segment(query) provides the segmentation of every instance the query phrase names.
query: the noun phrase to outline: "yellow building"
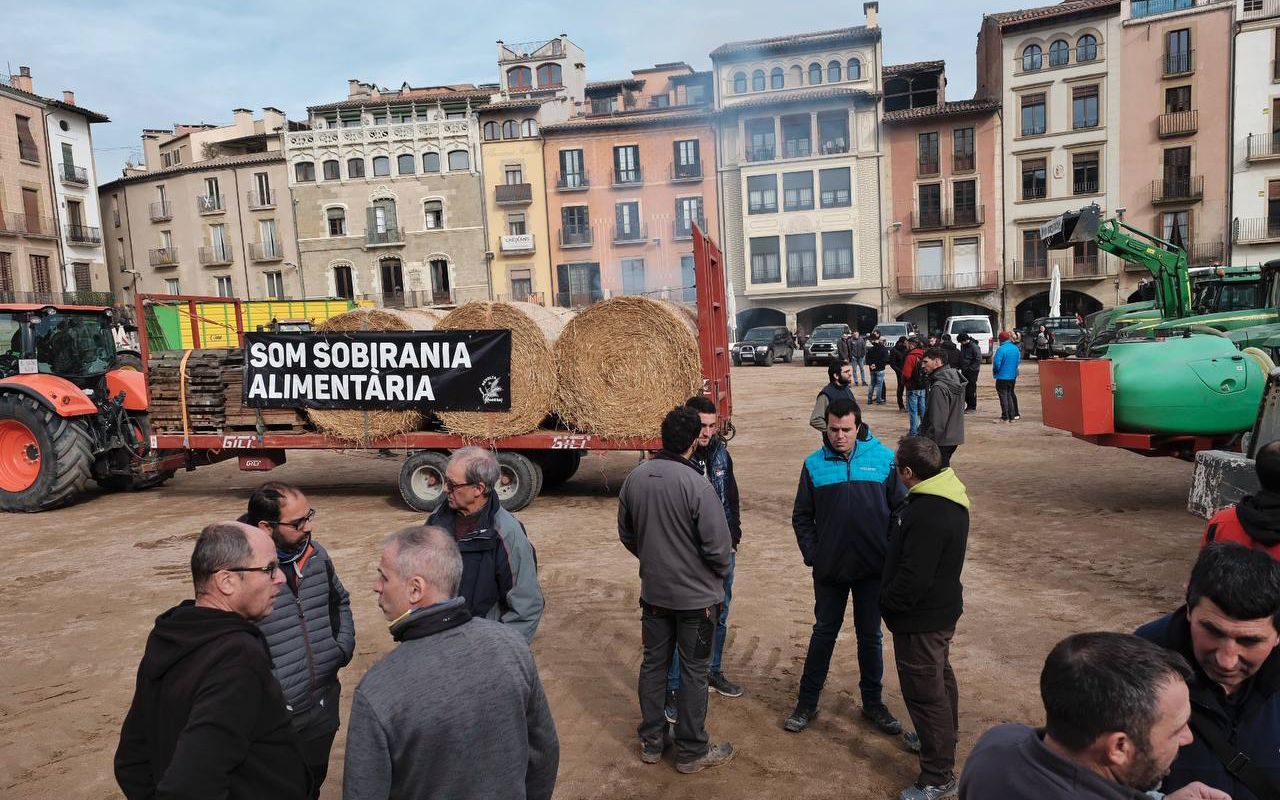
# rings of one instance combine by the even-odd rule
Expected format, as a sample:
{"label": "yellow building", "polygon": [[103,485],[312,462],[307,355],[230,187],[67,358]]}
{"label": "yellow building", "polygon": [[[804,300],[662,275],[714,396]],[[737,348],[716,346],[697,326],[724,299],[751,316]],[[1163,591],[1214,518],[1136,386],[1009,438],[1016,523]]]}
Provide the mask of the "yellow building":
{"label": "yellow building", "polygon": [[538,119],[541,102],[537,100],[513,100],[494,103],[480,111],[486,222],[488,241],[490,280],[494,299],[530,301],[546,305],[550,304],[552,288],[542,144]]}

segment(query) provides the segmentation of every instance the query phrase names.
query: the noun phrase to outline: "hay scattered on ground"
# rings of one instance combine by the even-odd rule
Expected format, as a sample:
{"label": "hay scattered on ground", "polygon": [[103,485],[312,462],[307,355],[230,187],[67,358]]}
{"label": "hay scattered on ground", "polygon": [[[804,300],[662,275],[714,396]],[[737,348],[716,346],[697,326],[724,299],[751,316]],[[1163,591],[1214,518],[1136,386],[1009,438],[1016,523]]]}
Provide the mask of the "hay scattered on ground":
{"label": "hay scattered on ground", "polygon": [[702,380],[697,338],[696,317],[680,306],[637,296],[614,298],[589,307],[567,324],[554,346],[559,382],[555,411],[573,429],[609,438],[658,437],[662,420],[670,410],[701,390]]}

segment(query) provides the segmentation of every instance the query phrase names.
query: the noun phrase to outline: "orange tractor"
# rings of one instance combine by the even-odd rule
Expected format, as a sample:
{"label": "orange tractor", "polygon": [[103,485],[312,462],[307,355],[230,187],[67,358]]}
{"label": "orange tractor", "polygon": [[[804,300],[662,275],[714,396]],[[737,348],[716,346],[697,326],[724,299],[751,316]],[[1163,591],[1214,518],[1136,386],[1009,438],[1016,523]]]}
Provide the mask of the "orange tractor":
{"label": "orange tractor", "polygon": [[91,479],[107,489],[139,489],[165,482],[174,472],[158,469],[159,457],[151,452],[146,380],[125,355],[117,353],[113,336],[114,310],[101,306],[18,304],[0,304],[0,511],[41,511],[71,503]]}

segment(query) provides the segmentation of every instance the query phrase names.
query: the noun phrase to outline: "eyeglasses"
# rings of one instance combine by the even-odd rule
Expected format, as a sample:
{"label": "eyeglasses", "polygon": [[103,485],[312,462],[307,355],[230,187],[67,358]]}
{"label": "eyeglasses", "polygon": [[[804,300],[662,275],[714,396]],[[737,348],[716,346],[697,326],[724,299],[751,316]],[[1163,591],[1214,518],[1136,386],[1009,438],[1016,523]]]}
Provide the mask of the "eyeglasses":
{"label": "eyeglasses", "polygon": [[446,478],[444,482],[444,486],[446,493],[451,493],[460,488],[477,485],[475,482],[453,483]]}
{"label": "eyeglasses", "polygon": [[278,561],[272,561],[265,565],[260,567],[236,567],[226,568],[226,571],[237,572],[264,572],[269,578],[273,579],[280,566]]}
{"label": "eyeglasses", "polygon": [[315,518],[316,512],[315,508],[310,508],[304,516],[292,521],[277,521],[269,523],[275,526],[283,525],[299,529]]}

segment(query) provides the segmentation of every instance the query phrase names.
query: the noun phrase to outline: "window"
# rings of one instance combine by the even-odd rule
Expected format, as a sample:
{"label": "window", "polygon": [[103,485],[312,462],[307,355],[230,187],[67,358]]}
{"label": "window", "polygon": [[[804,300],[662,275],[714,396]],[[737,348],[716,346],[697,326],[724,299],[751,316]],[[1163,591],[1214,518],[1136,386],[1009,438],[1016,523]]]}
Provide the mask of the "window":
{"label": "window", "polygon": [[31,255],[30,260],[33,291],[39,293],[47,293],[52,290],[48,256],[38,255]]}
{"label": "window", "polygon": [[514,213],[507,215],[506,219],[507,227],[507,234],[513,236],[523,235],[527,234],[527,227],[525,214],[521,213]]}
{"label": "window", "polygon": [[700,142],[696,139],[675,141],[673,145],[674,160],[673,178],[680,179],[697,178],[701,176],[700,152]]}
{"label": "window", "polygon": [[161,249],[170,250],[173,248],[172,237],[172,232],[169,230],[161,230],[160,235]]}
{"label": "window", "polygon": [[757,69],[752,74],[752,91],[763,91],[765,88],[765,74],[763,70]]}
{"label": "window", "polygon": [[557,264],[557,305],[564,307],[584,306],[604,298],[601,285],[599,264],[594,262]]}
{"label": "window", "polygon": [[633,184],[641,182],[641,174],[639,162],[639,149],[637,145],[626,145],[613,147],[614,165],[614,184]]}
{"label": "window", "polygon": [[370,243],[379,244],[400,241],[400,237],[395,202],[389,199],[374,200],[372,205],[367,209],[367,239]]}
{"label": "window", "polygon": [[1072,248],[1072,274],[1077,275],[1097,275],[1099,263],[1098,254],[1098,249],[1096,241],[1076,243]]}
{"label": "window", "polygon": [[346,235],[346,224],[345,209],[341,208],[330,208],[326,210],[326,216],[328,227],[328,235],[332,237],[340,237]]}
{"label": "window", "polygon": [[819,170],[820,203],[822,208],[847,207],[851,205],[850,170],[846,167]]}
{"label": "window", "polygon": [[811,153],[811,122],[809,114],[786,116],[781,118],[782,132],[784,143],[784,158],[808,157]]}
{"label": "window", "polygon": [[338,160],[327,160],[322,163],[322,172],[324,180],[340,180],[340,166]]}
{"label": "window", "polygon": [[560,178],[559,185],[563,188],[581,188],[587,186],[587,177],[584,170],[583,150],[578,149],[560,151],[559,155],[560,165]]}
{"label": "window", "polygon": [[540,88],[555,87],[562,85],[562,70],[559,64],[553,63],[539,65],[537,69],[537,74],[538,84]]}
{"label": "window", "polygon": [[1042,92],[1038,94],[1024,95],[1021,99],[1021,136],[1040,135],[1046,133],[1046,119],[1045,96]]}
{"label": "window", "polygon": [[521,301],[531,297],[533,294],[533,288],[531,270],[511,270],[509,274],[510,278],[511,292],[511,296],[513,300]]}
{"label": "window", "polygon": [[1162,223],[1161,230],[1161,237],[1165,240],[1184,248],[1189,247],[1191,242],[1189,235],[1189,211],[1181,211],[1162,213],[1161,218]]}
{"label": "window", "polygon": [[842,81],[842,70],[840,62],[832,60],[827,66],[827,82],[834,83]]}
{"label": "window", "polygon": [[592,239],[587,206],[569,206],[562,208],[563,244],[569,245],[576,244],[590,244]]}
{"label": "window", "polygon": [[467,150],[453,150],[448,153],[448,163],[449,171],[468,171],[470,167],[469,154]]}
{"label": "window", "polygon": [[804,82],[804,70],[802,66],[798,64],[794,64],[789,69],[788,75],[789,75],[788,81],[790,85],[797,87],[802,86]]}
{"label": "window", "polygon": [[617,96],[609,96],[607,97],[599,97],[591,99],[591,114],[611,114],[617,111]]}
{"label": "window", "polygon": [[347,161],[347,168],[348,178],[361,178],[365,176],[365,163],[363,158],[352,158]]}
{"label": "window", "polygon": [[352,266],[345,264],[333,266],[333,274],[335,295],[340,298],[344,298],[349,300],[354,299],[355,295],[352,271]]}
{"label": "window", "polygon": [[531,118],[526,118],[521,123],[521,135],[524,137],[536,137],[539,133],[539,129],[536,120]]}
{"label": "window", "polygon": [[315,182],[314,162],[305,161],[295,163],[295,180],[300,183],[305,182]]}
{"label": "window", "polygon": [[1023,71],[1033,71],[1041,69],[1042,65],[1042,50],[1040,46],[1035,44],[1031,44],[1024,48],[1022,56],[1022,67]]}
{"label": "window", "polygon": [[967,172],[975,169],[974,143],[974,127],[953,129],[953,164],[952,168],[954,172]]}
{"label": "window", "polygon": [[750,238],[751,282],[756,284],[765,283],[781,283],[779,241],[777,236],[772,237],[754,237]]}
{"label": "window", "polygon": [[519,185],[524,183],[523,172],[521,165],[508,165],[504,167],[504,179],[506,185]]}
{"label": "window", "polygon": [[1165,99],[1166,113],[1173,113],[1186,112],[1192,110],[1191,102],[1192,96],[1192,90],[1190,85],[1185,86],[1173,87],[1166,89],[1165,94]]}
{"label": "window", "polygon": [[399,175],[414,174],[416,165],[416,157],[412,154],[402,154],[397,156],[397,171]]}
{"label": "window", "polygon": [[785,236],[787,267],[787,286],[817,286],[817,258],[815,234],[796,234]]}
{"label": "window", "polygon": [[916,250],[915,278],[917,289],[944,289],[944,250],[942,241],[924,241],[918,243]]}
{"label": "window", "polygon": [[771,70],[770,77],[770,88],[776,90],[785,88],[785,77],[783,69],[780,67],[775,67]]}
{"label": "window", "polygon": [[757,161],[772,160],[775,156],[775,124],[773,118],[747,120],[744,127],[748,146],[746,156],[748,161]]}
{"label": "window", "polygon": [[1038,228],[1022,230],[1023,277],[1048,277],[1047,270],[1048,252],[1045,243],[1041,237]]}
{"label": "window", "polygon": [[918,215],[916,228],[938,228],[942,226],[942,185],[937,183],[918,185]]}
{"label": "window", "polygon": [[167,278],[165,281],[165,290],[167,294],[176,295],[181,294],[180,287],[180,281],[176,278]]}
{"label": "window", "polygon": [[1073,116],[1073,129],[1077,129],[1097,127],[1099,123],[1099,90],[1097,85],[1077,87],[1072,88]]}
{"label": "window", "polygon": [[643,258],[627,258],[621,260],[621,269],[624,294],[631,295],[643,294],[646,288],[645,284],[644,263]]}
{"label": "window", "polygon": [[424,229],[429,230],[433,230],[443,228],[443,203],[439,200],[429,200],[424,202]]}
{"label": "window", "polygon": [[1192,72],[1192,55],[1190,33],[1190,29],[1178,29],[1180,30],[1169,31],[1166,35],[1165,75],[1171,75]]}
{"label": "window", "polygon": [[1076,58],[1077,62],[1091,62],[1097,58],[1097,41],[1096,37],[1090,34],[1086,34],[1077,39],[1076,52]]}
{"label": "window", "polygon": [[7,252],[0,251],[0,292],[10,292],[14,291],[15,284],[12,272],[12,254]]}
{"label": "window", "polygon": [[937,175],[940,171],[939,144],[939,135],[936,131],[918,134],[918,175]]}
{"label": "window", "polygon": [[1100,191],[1099,176],[1099,157],[1097,151],[1084,153],[1076,153],[1072,155],[1073,177],[1073,194],[1092,194]]}
{"label": "window", "polygon": [[507,79],[508,89],[513,91],[526,90],[532,88],[532,72],[530,68],[523,66],[519,66],[511,68],[507,72]]}
{"label": "window", "polygon": [[1068,65],[1069,59],[1070,47],[1066,41],[1060,39],[1052,42],[1049,48],[1049,65],[1052,67],[1058,67]]}
{"label": "window", "polygon": [[746,93],[747,89],[747,78],[745,72],[739,71],[733,75],[733,90],[735,94],[739,94]]}
{"label": "window", "polygon": [[857,80],[861,79],[861,62],[856,57],[848,60],[846,67],[846,72],[847,80]]}
{"label": "window", "polygon": [[31,121],[29,117],[21,115],[15,115],[15,121],[18,138],[20,159],[29,162],[39,162],[39,152],[31,128]]}
{"label": "window", "polygon": [[518,125],[516,121],[512,120],[507,120],[503,122],[502,129],[502,138],[507,139],[514,139],[519,138]]}
{"label": "window", "polygon": [[818,137],[820,144],[820,153],[825,154],[844,153],[848,151],[848,114],[844,111],[818,114]]}
{"label": "window", "polygon": [[484,140],[489,141],[497,140],[499,137],[499,127],[497,122],[493,121],[488,121],[483,125],[482,134]]}
{"label": "window", "polygon": [[1046,159],[1031,159],[1023,161],[1021,166],[1022,180],[1022,200],[1041,199],[1047,197],[1047,184]]}
{"label": "window", "polygon": [[645,238],[640,223],[639,202],[624,202],[615,204],[615,241],[635,241]]}
{"label": "window", "polygon": [[1191,150],[1189,146],[1164,149],[1163,156],[1164,197],[1173,197],[1188,198],[1192,196],[1191,166]]}
{"label": "window", "polygon": [[440,172],[440,161],[439,154],[434,152],[426,152],[422,157],[423,173],[436,173]]}
{"label": "window", "polygon": [[695,258],[690,254],[680,256],[682,296],[682,301],[686,303],[692,303],[696,302],[696,277]]}
{"label": "window", "polygon": [[399,258],[390,257],[379,260],[380,284],[381,291],[384,296],[394,297],[404,295],[403,265]]}
{"label": "window", "polygon": [[677,233],[684,238],[692,235],[692,228],[696,224],[705,230],[705,221],[703,217],[703,200],[701,196],[680,198],[676,199],[676,223]]}
{"label": "window", "polygon": [[217,276],[215,279],[215,293],[217,297],[230,298],[234,296],[232,281],[231,276]]}
{"label": "window", "polygon": [[278,271],[270,271],[264,273],[267,297],[273,299],[280,299],[284,297],[284,290],[283,286],[282,273]]}
{"label": "window", "polygon": [[753,175],[747,178],[748,210],[749,215],[777,212],[777,180],[776,175]]}
{"label": "window", "polygon": [[817,85],[822,83],[822,79],[823,69],[821,64],[817,62],[812,62],[808,68],[808,81],[810,85]]}
{"label": "window", "polygon": [[372,161],[373,163],[373,176],[390,176],[390,161],[388,156],[375,156]]}
{"label": "window", "polygon": [[852,231],[824,231],[822,235],[823,259],[823,279],[828,280],[853,278],[853,246]]}
{"label": "window", "polygon": [[952,188],[953,197],[952,206],[953,223],[959,225],[972,225],[980,222],[977,205],[976,180],[953,181]]}
{"label": "window", "polygon": [[813,174],[810,170],[805,172],[784,173],[783,178],[784,202],[784,211],[812,210],[814,206],[813,201]]}

